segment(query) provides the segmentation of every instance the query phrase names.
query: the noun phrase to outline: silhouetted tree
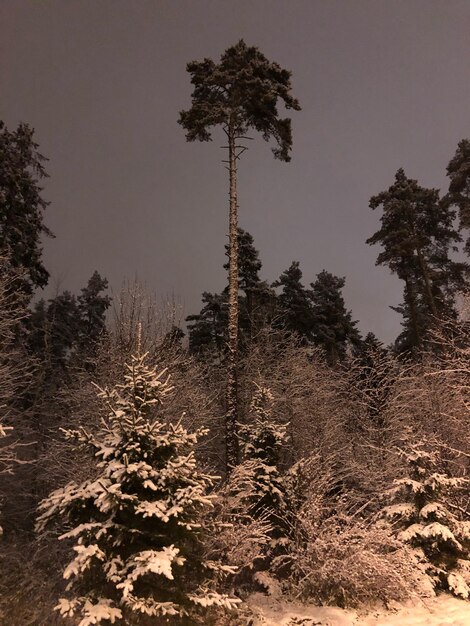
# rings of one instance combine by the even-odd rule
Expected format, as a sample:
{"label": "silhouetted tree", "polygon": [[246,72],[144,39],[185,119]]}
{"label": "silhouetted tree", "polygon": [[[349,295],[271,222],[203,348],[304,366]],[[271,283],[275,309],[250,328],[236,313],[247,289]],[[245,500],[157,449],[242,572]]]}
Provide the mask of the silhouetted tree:
{"label": "silhouetted tree", "polygon": [[404,334],[401,338],[401,344],[413,347],[421,344],[432,319],[444,315],[451,315],[454,311],[454,299],[456,292],[465,286],[469,268],[467,264],[455,262],[449,258],[449,250],[457,250],[456,245],[461,239],[453,224],[455,214],[446,203],[440,201],[438,189],[422,188],[415,180],[407,178],[402,168],[396,172],[394,184],[387,190],[372,197],[369,204],[372,209],[382,207],[381,228],[366,241],[370,244],[380,244],[383,248],[377,259],[377,265],[386,265],[405,283],[403,304],[397,308],[404,316]]}
{"label": "silhouetted tree", "polygon": [[317,276],[317,280],[311,284],[312,290],[311,294],[313,315],[313,339],[315,344],[320,346],[325,350],[329,364],[332,365],[346,356],[346,349],[348,345],[352,346],[358,343],[360,339],[360,335],[356,327],[357,322],[352,320],[352,313],[346,309],[345,303],[341,291],[345,284],[345,278],[337,277],[323,269]]}
{"label": "silhouetted tree", "polygon": [[367,353],[370,349],[378,352],[384,351],[386,354],[387,350],[382,341],[372,332],[368,332],[365,337],[358,342],[354,347],[354,355],[359,357],[363,354]]}
{"label": "silhouetted tree", "polygon": [[36,287],[43,287],[47,284],[49,275],[42,262],[41,235],[53,236],[43,221],[43,213],[49,203],[41,197],[42,188],[38,182],[47,176],[44,166],[45,158],[38,151],[38,145],[34,140],[34,131],[29,125],[21,123],[15,131],[9,131],[4,123],[0,120],[0,254],[8,256],[12,267],[27,270],[23,282],[23,290],[30,295]]}
{"label": "silhouetted tree", "polygon": [[[470,141],[467,139],[462,139],[459,143],[455,154],[447,166],[447,175],[450,180],[448,193],[443,200],[459,208],[460,229],[470,229]],[[466,251],[470,256],[470,236],[468,236],[465,247]]]}
{"label": "silhouetted tree", "polygon": [[282,273],[278,280],[273,283],[273,287],[281,287],[282,289],[277,298],[279,315],[280,317],[277,324],[289,331],[297,334],[305,344],[312,341],[313,337],[313,322],[312,295],[311,291],[305,288],[302,283],[302,273],[299,262],[293,261],[290,267]]}
{"label": "silhouetted tree", "polygon": [[105,331],[106,325],[106,312],[111,303],[111,297],[104,293],[108,287],[108,283],[107,279],[101,277],[99,273],[95,271],[89,280],[86,287],[81,290],[81,294],[77,298],[78,304],[78,308],[81,321],[82,343],[90,345],[96,343]]}
{"label": "silhouetted tree", "polygon": [[369,332],[364,339],[355,344],[353,351],[353,357],[348,361],[349,381],[353,388],[353,393],[358,402],[362,406],[363,412],[369,419],[373,427],[379,429],[377,432],[385,428],[385,407],[398,377],[398,369],[401,363],[390,350],[386,349],[381,341],[373,333]]}
{"label": "silhouetted tree", "polygon": [[189,347],[191,352],[196,353],[207,353],[208,349],[216,352],[219,358],[222,356],[226,342],[227,318],[227,300],[226,293],[220,294],[213,294],[205,291],[202,295],[202,301],[204,305],[199,314],[189,315],[186,319],[188,323],[189,341]]}
{"label": "silhouetted tree", "polygon": [[180,327],[175,324],[173,324],[170,329],[165,335],[162,342],[162,351],[170,349],[177,347],[182,348],[182,340],[184,339],[185,335],[184,331]]}
{"label": "silhouetted tree", "polygon": [[226,49],[218,64],[207,58],[200,62],[195,61],[186,65],[194,86],[191,109],[180,113],[179,122],[186,131],[187,141],[207,141],[211,139],[211,127],[221,125],[228,142],[229,202],[229,328],[226,427],[226,454],[227,470],[236,465],[238,458],[237,431],[237,362],[238,340],[238,250],[237,161],[246,147],[239,144],[250,128],[260,132],[266,141],[274,139],[276,146],[273,150],[275,158],[289,162],[292,143],[291,122],[289,118],[280,118],[277,109],[278,100],[282,100],[288,109],[300,110],[299,102],[291,95],[290,72],[281,68],[277,63],[270,62],[256,47],[249,47],[241,39],[236,45]]}
{"label": "silhouetted tree", "polygon": [[[42,299],[38,301],[32,311],[27,323],[28,329],[28,344],[31,351],[42,360],[47,368],[64,370],[72,354],[80,353],[81,357],[87,357],[93,355],[98,341],[105,331],[106,325],[105,314],[111,302],[111,298],[103,293],[107,288],[108,282],[95,271],[78,298],[69,291],[65,291],[50,299],[47,305]],[[91,364],[86,359],[85,364]]]}
{"label": "silhouetted tree", "polygon": [[59,367],[65,368],[68,357],[75,346],[80,336],[81,324],[78,305],[75,295],[68,291],[64,291],[49,301],[46,323],[47,323],[47,345],[45,349],[49,358],[53,368]]}

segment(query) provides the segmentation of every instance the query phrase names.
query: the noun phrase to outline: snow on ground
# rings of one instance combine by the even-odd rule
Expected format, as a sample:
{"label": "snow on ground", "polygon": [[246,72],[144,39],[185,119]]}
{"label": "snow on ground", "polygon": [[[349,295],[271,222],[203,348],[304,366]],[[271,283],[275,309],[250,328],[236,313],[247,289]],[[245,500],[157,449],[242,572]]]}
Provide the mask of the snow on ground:
{"label": "snow on ground", "polygon": [[339,609],[335,607],[321,607],[285,602],[255,593],[248,601],[257,616],[252,626],[470,626],[470,602],[443,595],[437,598],[423,601],[418,600],[413,604],[398,608],[392,611],[373,611],[367,614],[362,614],[356,611]]}

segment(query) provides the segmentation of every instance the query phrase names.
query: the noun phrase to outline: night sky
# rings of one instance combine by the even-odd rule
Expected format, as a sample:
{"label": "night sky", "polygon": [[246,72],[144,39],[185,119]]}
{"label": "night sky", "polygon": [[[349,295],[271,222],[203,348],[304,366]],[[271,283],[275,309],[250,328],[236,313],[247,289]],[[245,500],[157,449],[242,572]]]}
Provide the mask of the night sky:
{"label": "night sky", "polygon": [[252,232],[263,263],[262,277],[272,282],[294,260],[299,260],[307,286],[323,268],[346,278],[345,299],[362,331],[372,330],[387,342],[398,334],[400,317],[388,307],[401,302],[402,286],[386,269],[374,266],[378,251],[364,242],[378,227],[380,215],[368,208],[369,197],[390,185],[399,166],[425,186],[446,189],[445,169],[460,139],[470,136],[470,2],[466,0],[282,0],[167,0],[34,1],[4,0],[0,1],[0,116],[11,130],[22,120],[33,126],[50,175],[43,194],[51,202],[45,220],[57,237],[44,243],[44,260],[52,276],[48,295],[58,288],[78,291],[96,268],[118,291],[123,280],[137,277],[164,298],[174,293],[187,314],[199,311],[201,291],[220,291],[225,284],[224,249],[228,227],[228,177],[223,165],[222,139],[217,133],[212,143],[186,143],[183,129],[177,123],[179,111],[189,107],[191,89],[185,63],[207,57],[218,60],[222,52],[241,38],[293,73],[293,94],[300,100],[302,112],[292,112],[294,141],[291,164],[274,160],[269,146],[258,136],[242,159],[239,172],[240,226]]}

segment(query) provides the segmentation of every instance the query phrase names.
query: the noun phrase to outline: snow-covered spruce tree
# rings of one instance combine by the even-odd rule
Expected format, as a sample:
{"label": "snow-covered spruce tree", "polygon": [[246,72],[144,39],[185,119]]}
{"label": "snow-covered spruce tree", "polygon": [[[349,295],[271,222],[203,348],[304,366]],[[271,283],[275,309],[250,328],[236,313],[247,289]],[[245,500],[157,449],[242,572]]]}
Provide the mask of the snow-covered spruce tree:
{"label": "snow-covered spruce tree", "polygon": [[234,504],[232,512],[236,523],[246,524],[254,520],[267,524],[269,543],[260,546],[260,550],[252,565],[251,570],[264,569],[270,559],[278,554],[287,541],[288,519],[283,482],[278,466],[282,447],[287,442],[287,425],[282,425],[274,419],[272,414],[273,396],[270,389],[256,384],[255,390],[251,401],[249,415],[246,423],[239,426],[240,448],[242,455],[242,462],[233,472],[225,491]]}
{"label": "snow-covered spruce tree", "polygon": [[252,488],[245,491],[248,504],[251,506],[254,516],[266,511],[274,512],[280,507],[283,500],[283,492],[282,481],[278,467],[282,447],[287,441],[287,425],[282,425],[272,418],[272,410],[274,398],[269,388],[255,384],[255,390],[251,401],[248,422],[239,426],[240,438],[240,446],[245,474],[250,480]]}
{"label": "snow-covered spruce tree", "polygon": [[450,509],[450,497],[457,491],[468,487],[469,481],[463,478],[451,477],[438,471],[436,453],[426,451],[424,444],[420,443],[410,447],[409,451],[401,451],[408,466],[408,476],[396,480],[389,492],[393,500],[393,504],[384,508],[383,513],[393,524],[396,531],[397,538],[413,547],[419,562],[430,577],[435,589],[449,590],[454,594],[466,599],[470,598],[470,521],[458,519]]}
{"label": "snow-covered spruce tree", "polygon": [[[217,592],[217,581],[234,568],[204,559],[204,533],[210,530],[205,523],[205,511],[211,508],[213,496],[207,493],[215,477],[202,473],[197,467],[193,449],[203,430],[191,434],[179,423],[166,423],[159,419],[159,408],[172,389],[166,369],[160,372],[146,365],[146,355],[132,357],[123,382],[111,390],[97,388],[106,411],[100,431],[95,434],[86,430],[64,431],[67,437],[75,440],[96,458],[96,477],[79,484],[72,482],[54,492],[39,505],[38,532],[54,523],[66,531],[59,538],[72,540],[75,555],[65,569],[64,578],[68,580],[69,599],[61,599],[56,609],[64,616],[80,616],[79,626],[88,626],[92,624],[150,625],[165,624],[215,607],[233,609],[240,601]],[[187,617],[194,624],[193,617]]]}

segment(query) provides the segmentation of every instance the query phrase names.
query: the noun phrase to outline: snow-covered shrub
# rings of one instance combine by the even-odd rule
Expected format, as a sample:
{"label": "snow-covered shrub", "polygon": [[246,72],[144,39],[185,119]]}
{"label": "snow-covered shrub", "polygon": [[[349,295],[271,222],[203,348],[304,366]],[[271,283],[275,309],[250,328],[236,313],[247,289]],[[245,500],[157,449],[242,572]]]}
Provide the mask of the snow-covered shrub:
{"label": "snow-covered shrub", "polygon": [[172,390],[168,374],[146,366],[146,355],[133,357],[122,383],[111,389],[97,389],[105,409],[101,429],[96,434],[84,429],[64,432],[67,437],[75,440],[96,459],[96,476],[79,484],[72,482],[50,494],[41,504],[37,527],[39,532],[55,522],[64,532],[59,539],[72,541],[75,556],[64,569],[64,578],[69,581],[67,598],[62,598],[56,608],[65,616],[80,615],[79,626],[95,624],[159,624],[213,608],[234,609],[240,601],[218,591],[217,582],[234,568],[205,557],[204,538],[208,531],[205,513],[212,508],[214,496],[207,494],[216,478],[198,470],[193,450],[202,431],[190,433],[179,423],[164,422],[159,417],[160,407]]}
{"label": "snow-covered shrub", "polygon": [[343,607],[356,607],[362,605],[386,604],[392,601],[401,601],[411,596],[419,590],[423,595],[430,592],[426,587],[426,580],[412,563],[412,557],[400,542],[392,538],[386,530],[375,525],[337,515],[326,520],[320,525],[309,519],[304,509],[303,530],[306,541],[299,542],[292,560],[291,575],[289,579],[290,591],[297,597],[319,603],[331,604]]}
{"label": "snow-covered shrub", "polygon": [[350,396],[343,372],[329,368],[325,363],[322,349],[303,345],[299,338],[278,329],[267,327],[260,331],[252,341],[246,354],[241,355],[242,361],[239,376],[241,402],[245,412],[248,414],[253,395],[253,380],[263,381],[263,385],[269,388],[275,397],[275,402],[272,408],[272,418],[282,424],[289,420],[289,438],[288,453],[283,455],[283,461],[295,462],[311,454],[313,450],[326,454],[343,447],[345,440],[343,430],[343,425],[350,411]]}
{"label": "snow-covered shrub", "polygon": [[366,506],[358,510],[355,496],[349,499],[343,488],[337,491],[337,483],[342,477],[337,472],[337,461],[336,457],[325,459],[319,454],[313,454],[308,458],[301,460],[290,469],[285,478],[288,503],[295,515],[294,532],[286,554],[274,560],[273,567],[282,566],[288,573],[285,584],[290,595],[318,603],[333,604],[345,607],[355,607],[363,604],[384,603],[405,599],[418,589],[425,594],[427,579],[414,564],[409,550],[393,537],[386,525],[371,524],[371,515]]}
{"label": "snow-covered shrub", "polygon": [[[212,533],[208,540],[207,547],[209,557],[215,560],[222,560],[237,567],[238,573],[243,575],[244,571],[255,569],[258,562],[263,559],[269,547],[271,540],[272,527],[266,514],[255,518],[246,510],[242,493],[232,493],[228,484],[219,493],[215,503],[214,516],[217,522],[216,532]],[[239,466],[233,470],[232,479],[235,482],[239,473]]]}
{"label": "snow-covered shrub", "polygon": [[48,538],[40,542],[33,542],[30,537],[18,534],[9,533],[1,545],[0,554],[0,624],[7,626],[64,626],[64,621],[58,613],[50,610],[56,602],[62,586],[62,581],[57,574],[64,562],[64,551],[59,543]]}
{"label": "snow-covered shrub", "polygon": [[[24,431],[25,411],[21,404],[24,399],[24,394],[31,379],[32,361],[25,353],[19,340],[19,328],[26,315],[27,298],[21,290],[22,282],[25,277],[24,273],[12,267],[8,258],[0,255],[0,504],[6,499],[10,500],[10,505],[14,505],[14,498],[17,494],[17,490],[12,486],[13,480],[7,480],[6,475],[12,474],[14,466],[19,464],[18,426],[20,421]],[[0,534],[2,529],[0,525]]]}
{"label": "snow-covered shrub", "polygon": [[[8,427],[2,424],[1,420],[0,422],[0,474],[7,473],[11,472],[11,462],[13,458],[13,450],[11,445],[4,445],[1,440],[6,439],[9,435],[12,427]],[[0,411],[4,410],[4,405],[0,405]],[[0,535],[4,532],[0,525]]]}
{"label": "snow-covered shrub", "polygon": [[469,487],[468,479],[452,477],[439,471],[436,452],[427,452],[423,444],[417,444],[402,452],[408,467],[408,476],[396,480],[388,493],[394,502],[383,510],[383,514],[393,523],[397,538],[415,549],[416,558],[423,564],[436,589],[446,589],[463,598],[470,598],[470,520],[460,520],[450,509],[450,496],[455,492]]}

